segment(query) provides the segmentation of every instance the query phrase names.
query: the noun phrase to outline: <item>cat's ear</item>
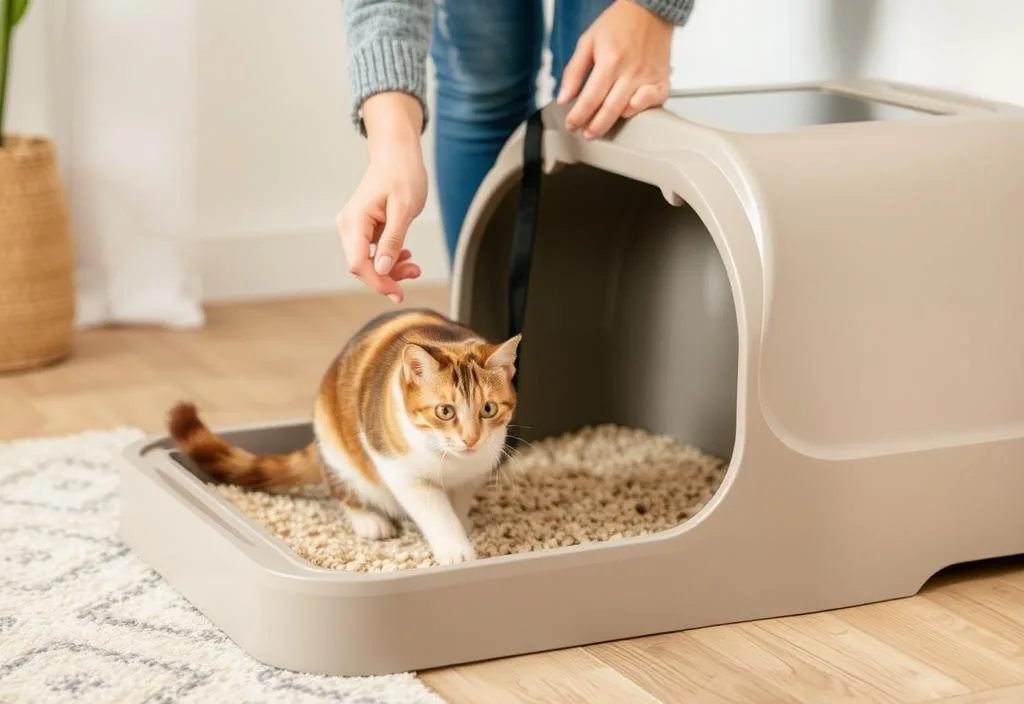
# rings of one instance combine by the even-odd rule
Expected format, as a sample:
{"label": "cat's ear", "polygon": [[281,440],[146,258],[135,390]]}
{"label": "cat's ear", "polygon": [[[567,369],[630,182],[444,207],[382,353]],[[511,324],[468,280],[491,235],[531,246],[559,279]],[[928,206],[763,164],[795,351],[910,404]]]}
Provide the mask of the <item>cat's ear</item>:
{"label": "cat's ear", "polygon": [[404,370],[409,378],[415,380],[425,380],[430,378],[440,370],[440,362],[423,346],[413,343],[407,343],[404,348],[402,358]]}
{"label": "cat's ear", "polygon": [[518,348],[521,340],[521,333],[502,343],[492,350],[485,362],[485,368],[492,369],[503,369],[510,379],[514,374]]}

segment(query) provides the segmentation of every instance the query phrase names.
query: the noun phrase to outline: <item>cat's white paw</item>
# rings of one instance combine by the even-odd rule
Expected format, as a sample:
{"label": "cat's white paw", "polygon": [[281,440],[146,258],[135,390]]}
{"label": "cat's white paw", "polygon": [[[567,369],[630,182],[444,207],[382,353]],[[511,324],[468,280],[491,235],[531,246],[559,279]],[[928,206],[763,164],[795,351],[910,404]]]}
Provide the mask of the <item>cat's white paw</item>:
{"label": "cat's white paw", "polygon": [[348,515],[353,531],[359,537],[372,540],[383,540],[394,538],[398,532],[397,526],[387,517],[377,512],[362,510],[364,511],[350,511]]}
{"label": "cat's white paw", "polygon": [[434,557],[439,565],[447,565],[456,564],[469,561],[476,559],[476,554],[472,545],[468,541],[464,543],[453,543],[449,545],[434,546],[433,551]]}

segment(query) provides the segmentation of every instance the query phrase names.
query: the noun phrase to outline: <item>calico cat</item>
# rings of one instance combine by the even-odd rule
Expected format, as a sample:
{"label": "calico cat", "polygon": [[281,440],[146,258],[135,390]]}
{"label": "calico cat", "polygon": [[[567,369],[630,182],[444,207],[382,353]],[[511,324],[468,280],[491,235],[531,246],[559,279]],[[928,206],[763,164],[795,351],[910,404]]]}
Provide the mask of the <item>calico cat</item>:
{"label": "calico cat", "polygon": [[169,414],[169,430],[177,445],[214,480],[269,491],[323,482],[342,503],[355,534],[370,539],[387,539],[397,535],[396,519],[408,517],[420,528],[438,564],[452,564],[474,559],[468,514],[475,494],[501,459],[517,398],[512,382],[521,335],[496,344],[485,340],[469,329],[430,309],[408,309],[375,317],[350,339],[325,371],[313,407],[314,441],[305,448],[283,455],[254,454],[228,443],[202,423],[192,403],[178,403]]}

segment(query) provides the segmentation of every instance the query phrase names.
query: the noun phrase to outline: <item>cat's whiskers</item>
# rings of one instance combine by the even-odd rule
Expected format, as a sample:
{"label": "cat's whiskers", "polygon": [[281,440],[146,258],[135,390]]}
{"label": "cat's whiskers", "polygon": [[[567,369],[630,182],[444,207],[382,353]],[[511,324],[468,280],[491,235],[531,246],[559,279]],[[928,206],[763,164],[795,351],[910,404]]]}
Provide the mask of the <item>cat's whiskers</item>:
{"label": "cat's whiskers", "polygon": [[521,456],[522,452],[517,448],[506,443],[501,447],[502,451],[505,455],[511,459],[517,458]]}
{"label": "cat's whiskers", "polygon": [[527,445],[531,448],[535,448],[536,444],[519,436],[514,435],[510,432],[507,437],[518,441]]}
{"label": "cat's whiskers", "polygon": [[501,448],[501,453],[508,461],[506,464],[510,466],[514,471],[515,468],[515,461],[523,456],[522,451],[515,447],[507,444],[504,444]]}
{"label": "cat's whiskers", "polygon": [[[499,461],[495,465],[489,476],[488,480],[490,488],[499,487],[500,489],[500,479],[502,476],[504,470],[503,463]],[[504,457],[504,447],[499,447],[499,451]]]}
{"label": "cat's whiskers", "polygon": [[518,494],[519,488],[516,482],[516,475],[506,467],[501,470],[502,479],[507,479],[508,486],[513,496],[517,496]]}
{"label": "cat's whiskers", "polygon": [[[497,486],[504,487],[504,480],[507,479],[508,485],[512,490],[514,496],[518,492],[518,487],[516,483],[516,473],[522,470],[508,463],[501,463],[496,466],[495,471],[491,477],[492,487]],[[511,453],[519,451],[504,445],[500,449],[502,454],[510,460],[514,460],[516,456]]]}
{"label": "cat's whiskers", "polygon": [[513,467],[516,457],[512,454],[508,452],[502,452],[506,459],[506,461],[502,463],[498,466],[498,469],[503,472],[514,471]]}

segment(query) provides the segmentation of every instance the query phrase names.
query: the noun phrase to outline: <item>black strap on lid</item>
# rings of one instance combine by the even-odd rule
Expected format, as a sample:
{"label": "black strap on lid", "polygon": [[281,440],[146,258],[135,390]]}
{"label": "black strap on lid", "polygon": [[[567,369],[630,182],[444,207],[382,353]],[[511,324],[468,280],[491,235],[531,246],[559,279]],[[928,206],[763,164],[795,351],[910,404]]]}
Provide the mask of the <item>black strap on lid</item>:
{"label": "black strap on lid", "polygon": [[[508,338],[522,333],[524,324],[531,263],[539,211],[543,153],[542,145],[543,127],[541,113],[538,109],[527,119],[523,150],[523,165],[518,208],[510,252],[508,274],[508,294],[509,298],[508,321]],[[512,384],[518,389],[518,371]]]}
{"label": "black strap on lid", "polygon": [[[526,122],[523,152],[523,161],[518,210],[509,255],[508,278],[508,338],[522,333],[525,319],[526,305],[536,230],[539,212],[543,153],[542,147],[543,125],[540,110],[533,113]],[[513,387],[518,389],[518,381],[521,375],[522,341],[516,366],[517,370],[512,380]],[[521,442],[517,436],[510,434],[507,442],[514,448]]]}

